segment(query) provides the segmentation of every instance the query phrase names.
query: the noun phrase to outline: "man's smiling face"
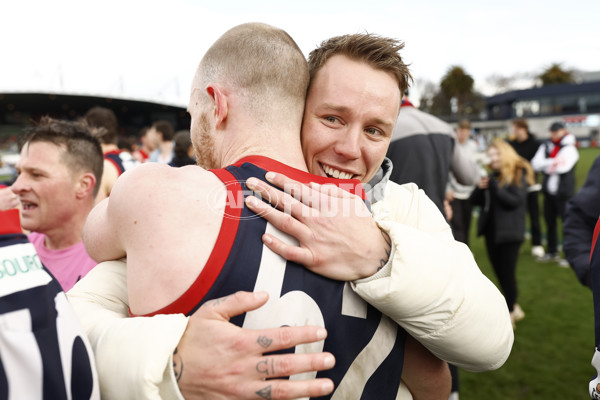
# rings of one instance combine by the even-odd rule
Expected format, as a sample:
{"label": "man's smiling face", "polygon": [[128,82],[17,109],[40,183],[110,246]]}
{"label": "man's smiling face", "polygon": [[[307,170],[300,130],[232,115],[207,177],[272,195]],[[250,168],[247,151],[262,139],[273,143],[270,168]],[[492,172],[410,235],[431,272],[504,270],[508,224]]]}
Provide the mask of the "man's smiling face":
{"label": "man's smiling face", "polygon": [[310,172],[317,175],[345,179],[354,178],[366,183],[374,176],[382,162],[387,151],[395,122],[397,118],[401,100],[400,91],[396,80],[391,73],[375,69],[363,62],[354,61],[345,56],[337,55],[329,59],[315,75],[308,91],[302,129],[302,146],[305,159]]}

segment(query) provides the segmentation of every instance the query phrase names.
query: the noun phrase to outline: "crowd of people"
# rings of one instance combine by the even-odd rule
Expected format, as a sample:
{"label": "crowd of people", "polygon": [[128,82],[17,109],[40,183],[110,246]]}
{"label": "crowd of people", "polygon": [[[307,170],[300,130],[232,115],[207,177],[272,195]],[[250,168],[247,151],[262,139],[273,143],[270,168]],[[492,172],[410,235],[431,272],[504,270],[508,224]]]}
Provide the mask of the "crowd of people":
{"label": "crowd of people", "polygon": [[[537,141],[524,119],[513,120],[513,139],[494,139],[483,156],[471,138],[470,121],[460,121],[457,128],[414,107],[407,96],[412,76],[400,53],[403,42],[369,33],[337,36],[323,41],[306,59],[287,32],[265,24],[251,23],[237,26],[224,33],[203,56],[194,76],[188,109],[192,117],[190,130],[176,132],[168,121],[157,121],[143,130],[135,147],[118,144],[118,120],[109,108],[94,107],[74,122],[44,118],[23,135],[15,183],[0,189],[0,250],[5,272],[0,278],[0,321],[27,333],[27,338],[0,328],[0,380],[8,392],[24,398],[288,399],[310,397],[400,399],[459,399],[459,370],[488,371],[501,367],[511,352],[516,324],[526,316],[517,301],[516,269],[529,215],[533,254],[541,261],[568,263],[560,257],[557,218],[564,218],[564,251],[582,283],[593,286],[593,274],[581,255],[591,250],[597,209],[598,179],[592,176],[576,196],[573,172],[579,156],[573,138],[562,123],[551,124],[551,142]],[[483,235],[499,288],[481,272],[468,245],[473,210],[478,210],[477,234]],[[542,189],[547,242],[544,250],[537,205]],[[568,238],[570,230],[579,231],[589,245]]]}

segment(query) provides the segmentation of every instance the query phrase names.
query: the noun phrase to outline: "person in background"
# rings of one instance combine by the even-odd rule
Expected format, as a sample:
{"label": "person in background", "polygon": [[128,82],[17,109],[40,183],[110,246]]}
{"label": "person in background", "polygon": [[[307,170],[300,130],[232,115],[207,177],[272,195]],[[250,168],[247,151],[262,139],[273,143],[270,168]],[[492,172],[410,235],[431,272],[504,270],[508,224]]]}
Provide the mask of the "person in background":
{"label": "person in background", "polygon": [[569,133],[562,122],[555,122],[550,127],[550,141],[543,143],[539,148],[531,161],[533,169],[543,174],[542,189],[544,200],[543,206],[544,218],[546,224],[547,248],[546,254],[537,260],[545,262],[550,261],[558,262],[560,267],[568,267],[567,262],[560,257],[559,248],[558,218],[564,221],[566,203],[575,194],[575,167],[579,158],[579,153],[576,146],[576,140],[573,134]]}
{"label": "person in background", "polygon": [[18,209],[12,207],[2,210],[0,204],[0,264],[4,267],[0,280],[0,399],[66,400],[71,399],[83,399],[100,400],[99,385],[92,348],[60,284],[43,265],[33,246],[22,232]]}
{"label": "person in background", "polygon": [[591,250],[589,255],[590,263],[590,271],[591,287],[593,292],[594,316],[595,349],[591,364],[596,370],[596,376],[589,383],[588,388],[591,399],[596,400],[600,399],[600,242],[599,238],[600,234],[600,218],[598,218],[593,233],[591,245]]}
{"label": "person in background", "polygon": [[12,191],[18,195],[22,208],[22,228],[31,232],[28,236],[29,241],[33,244],[40,259],[61,285],[64,291],[68,291],[75,283],[89,272],[97,263],[88,256],[82,241],[82,233],[84,224],[88,215],[94,206],[103,170],[104,160],[100,144],[84,123],[55,120],[44,116],[39,124],[29,129],[23,138],[19,160],[16,166],[19,176],[11,187]]}
{"label": "person in background", "polygon": [[161,120],[153,123],[147,134],[149,141],[155,146],[155,150],[150,155],[148,161],[167,164],[172,160],[174,143],[173,145],[174,128],[171,123],[165,120]]}
{"label": "person in background", "polygon": [[470,154],[465,154],[462,146],[456,146],[456,134],[451,126],[437,117],[419,110],[409,101],[408,91],[403,95],[402,106],[395,125],[387,154],[394,166],[390,177],[391,181],[401,184],[412,182],[425,191],[427,195],[438,207],[441,212],[445,215],[444,206],[445,194],[450,171],[459,182],[464,185],[475,185],[479,177],[479,170],[477,165]]}
{"label": "person in background", "polygon": [[192,144],[189,130],[183,130],[176,133],[173,140],[174,144],[174,151],[173,149],[174,157],[168,164],[174,167],[179,167],[187,165],[192,165],[196,164],[196,159],[193,157],[194,153],[193,145]]}
{"label": "person in background", "polygon": [[[445,196],[450,172],[456,178],[457,182],[463,185],[475,185],[479,177],[479,168],[470,155],[464,153],[465,148],[456,145],[456,134],[449,124],[437,117],[419,110],[409,100],[408,90],[403,96],[401,109],[395,124],[387,154],[393,165],[393,169],[389,179],[397,184],[414,183],[435,203],[442,214],[449,220],[452,208]],[[458,370],[455,366],[450,365],[453,379],[452,390],[452,397],[457,399],[460,388]]]}
{"label": "person in background", "polygon": [[[508,141],[520,156],[531,162],[539,148],[541,143],[534,134],[530,132],[527,120],[523,118],[516,118],[511,121],[512,129],[512,134]],[[545,251],[542,245],[539,205],[539,193],[541,189],[541,184],[537,183],[537,178],[536,183],[528,188],[527,209],[529,216],[529,221],[531,236],[531,255],[537,258],[541,258],[545,256]]]}
{"label": "person in background", "polygon": [[478,221],[478,236],[484,235],[488,256],[505,297],[513,325],[524,318],[525,314],[517,302],[518,292],[516,273],[519,251],[524,239],[525,231],[527,187],[534,184],[534,175],[530,164],[522,157],[517,154],[513,147],[503,140],[495,139],[489,147],[488,152],[491,172],[489,176],[481,178],[471,197],[474,205],[480,205],[481,211]]}
{"label": "person in background", "polygon": [[139,137],[139,146],[133,152],[133,156],[138,162],[143,163],[148,161],[150,154],[156,149],[156,145],[149,136],[150,127],[145,127],[140,130]]}
{"label": "person in background", "polygon": [[87,111],[83,118],[89,127],[92,133],[99,141],[101,145],[104,157],[104,165],[102,178],[99,187],[96,202],[98,202],[109,196],[117,178],[126,170],[132,168],[138,164],[133,158],[130,153],[123,151],[118,147],[118,121],[114,112],[110,109],[103,107],[96,106]]}
{"label": "person in background", "polygon": [[594,230],[597,218],[600,214],[600,156],[597,156],[587,175],[586,181],[576,194],[567,202],[563,226],[564,250],[566,259],[581,283],[591,288],[590,261],[590,253]]}
{"label": "person in background", "polygon": [[[467,245],[469,244],[469,235],[473,208],[470,196],[476,185],[462,185],[457,181],[452,172],[450,172],[448,187],[446,191],[446,198],[450,203],[452,210],[452,215],[450,222],[455,239]],[[477,144],[470,138],[471,130],[470,122],[466,119],[462,119],[458,124],[456,131],[456,146],[464,147],[463,152],[470,155],[473,159],[477,159]]]}

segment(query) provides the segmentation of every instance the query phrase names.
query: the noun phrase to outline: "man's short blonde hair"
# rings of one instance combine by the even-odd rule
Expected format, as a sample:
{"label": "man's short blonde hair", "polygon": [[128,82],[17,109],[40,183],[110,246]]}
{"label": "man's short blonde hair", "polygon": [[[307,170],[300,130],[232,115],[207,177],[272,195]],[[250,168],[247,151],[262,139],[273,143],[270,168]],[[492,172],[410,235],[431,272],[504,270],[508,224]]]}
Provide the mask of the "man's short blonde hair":
{"label": "man's short blonde hair", "polygon": [[404,47],[404,43],[398,40],[369,33],[359,33],[333,37],[322,42],[319,47],[310,52],[308,61],[311,81],[329,58],[338,55],[342,55],[347,57],[354,61],[363,62],[375,69],[384,71],[392,74],[395,78],[398,84],[401,94],[405,93],[413,80],[409,70],[399,53]]}
{"label": "man's short blonde hair", "polygon": [[252,112],[265,115],[273,105],[284,106],[284,102],[303,109],[309,77],[306,59],[294,40],[284,30],[262,23],[246,23],[232,28],[220,37],[205,54],[199,66],[194,79],[192,90],[197,89],[201,93],[211,82],[234,88],[246,101]]}

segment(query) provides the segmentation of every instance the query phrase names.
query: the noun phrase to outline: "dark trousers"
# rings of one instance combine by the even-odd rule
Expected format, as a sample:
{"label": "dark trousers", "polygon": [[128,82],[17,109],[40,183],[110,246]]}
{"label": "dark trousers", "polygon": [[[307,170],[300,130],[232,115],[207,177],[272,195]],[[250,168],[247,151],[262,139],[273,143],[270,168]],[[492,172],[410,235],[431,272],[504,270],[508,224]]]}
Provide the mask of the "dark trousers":
{"label": "dark trousers", "polygon": [[539,208],[538,195],[539,191],[528,192],[527,199],[527,208],[529,216],[532,246],[538,246],[542,244],[541,240],[541,236],[540,215]]}
{"label": "dark trousers", "polygon": [[473,206],[471,200],[467,198],[468,199],[454,199],[451,203],[453,214],[451,222],[451,225],[454,237],[458,241],[465,243],[468,247],[469,237],[469,232],[471,223]]}
{"label": "dark trousers", "polygon": [[566,204],[568,199],[563,197],[544,193],[544,202],[543,209],[547,232],[547,242],[548,244],[547,253],[552,254],[558,253],[558,218],[564,221],[564,215]]}
{"label": "dark trousers", "polygon": [[516,269],[520,248],[523,242],[497,243],[493,243],[493,238],[486,236],[485,239],[488,256],[499,282],[500,288],[504,295],[509,311],[513,312],[514,304],[516,303],[518,294],[516,278]]}

